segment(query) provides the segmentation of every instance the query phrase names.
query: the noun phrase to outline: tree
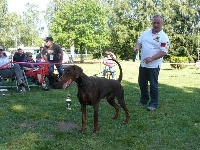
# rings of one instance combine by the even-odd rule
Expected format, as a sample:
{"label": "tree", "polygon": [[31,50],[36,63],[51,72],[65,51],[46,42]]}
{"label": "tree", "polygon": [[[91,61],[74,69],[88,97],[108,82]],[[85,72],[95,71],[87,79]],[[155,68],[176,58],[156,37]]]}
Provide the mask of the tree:
{"label": "tree", "polygon": [[4,46],[5,49],[7,47],[7,43],[11,42],[10,41],[10,39],[7,35],[8,31],[9,31],[6,25],[7,22],[5,18],[7,18],[8,9],[7,8],[7,2],[6,0],[2,0],[0,3],[0,36],[1,34],[0,43],[3,47]]}
{"label": "tree", "polygon": [[26,5],[26,9],[21,16],[15,13],[9,13],[7,7],[7,2],[8,1],[4,0],[0,2],[0,28],[1,35],[0,44],[4,46],[4,48],[15,47],[20,46],[18,45],[32,46],[41,45],[42,40],[39,36],[38,27],[38,23],[39,15],[38,6],[27,3]]}
{"label": "tree", "polygon": [[76,48],[78,46],[81,54],[83,53],[85,49],[89,50],[90,53],[92,53],[101,45],[105,46],[109,44],[109,34],[107,26],[107,20],[108,20],[105,13],[99,3],[98,2],[97,4],[95,0],[81,0],[77,1],[65,1],[65,3],[62,3],[62,8],[58,9],[60,10],[56,12],[56,15],[52,22],[51,31],[52,35],[55,37],[56,41],[62,45],[63,46],[68,47],[69,45],[69,40],[71,37],[74,41],[75,45]]}
{"label": "tree", "polygon": [[41,39],[40,37],[39,39],[39,12],[39,7],[37,5],[29,3],[27,3],[25,7],[27,7],[26,8],[22,15],[21,14],[21,18],[23,25],[24,26],[21,26],[19,34],[20,34],[20,39],[23,44],[27,46],[35,46],[42,42]]}

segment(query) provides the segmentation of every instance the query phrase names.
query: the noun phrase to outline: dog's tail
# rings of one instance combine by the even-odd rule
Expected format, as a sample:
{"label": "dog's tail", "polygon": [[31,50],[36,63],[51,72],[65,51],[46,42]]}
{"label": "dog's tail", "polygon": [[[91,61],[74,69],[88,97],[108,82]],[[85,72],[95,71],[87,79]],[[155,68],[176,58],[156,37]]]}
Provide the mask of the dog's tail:
{"label": "dog's tail", "polygon": [[120,64],[117,60],[113,59],[111,60],[115,61],[119,68],[120,72],[118,80],[120,83],[122,80],[122,78],[123,74],[122,69]]}

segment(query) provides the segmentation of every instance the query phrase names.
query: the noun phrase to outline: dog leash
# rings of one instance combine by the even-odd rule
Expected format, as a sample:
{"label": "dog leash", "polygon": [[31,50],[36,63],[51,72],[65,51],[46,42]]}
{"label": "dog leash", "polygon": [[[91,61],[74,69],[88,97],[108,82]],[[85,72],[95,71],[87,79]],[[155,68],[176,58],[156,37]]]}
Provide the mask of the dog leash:
{"label": "dog leash", "polygon": [[92,75],[95,76],[96,76],[103,73],[103,72],[103,71],[96,74]]}

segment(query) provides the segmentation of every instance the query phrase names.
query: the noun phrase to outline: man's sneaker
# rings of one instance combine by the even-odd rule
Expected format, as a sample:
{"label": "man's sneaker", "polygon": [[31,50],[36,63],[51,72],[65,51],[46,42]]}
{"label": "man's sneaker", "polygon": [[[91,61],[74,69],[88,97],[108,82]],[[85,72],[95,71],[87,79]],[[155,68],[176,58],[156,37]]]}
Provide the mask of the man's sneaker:
{"label": "man's sneaker", "polygon": [[149,107],[151,106],[147,107],[147,110],[149,111],[153,111],[157,108],[153,107]]}
{"label": "man's sneaker", "polygon": [[145,106],[147,104],[144,104],[139,101],[138,103],[137,101],[135,105],[138,106]]}
{"label": "man's sneaker", "polygon": [[42,84],[42,89],[46,91],[50,90],[49,89],[47,85],[46,84]]}
{"label": "man's sneaker", "polygon": [[44,89],[42,90],[49,91],[50,90],[47,86],[41,89]]}
{"label": "man's sneaker", "polygon": [[25,85],[22,79],[19,79],[18,82],[19,87],[20,86],[24,86]]}
{"label": "man's sneaker", "polygon": [[26,91],[24,86],[22,86],[20,90],[21,93],[25,93]]}

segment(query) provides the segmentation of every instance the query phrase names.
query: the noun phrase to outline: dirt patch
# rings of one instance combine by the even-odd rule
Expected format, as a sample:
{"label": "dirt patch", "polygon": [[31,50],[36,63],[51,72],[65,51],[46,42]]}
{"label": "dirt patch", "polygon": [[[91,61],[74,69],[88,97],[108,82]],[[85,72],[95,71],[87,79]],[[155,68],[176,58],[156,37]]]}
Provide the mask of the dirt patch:
{"label": "dirt patch", "polygon": [[33,122],[34,123],[20,123],[19,126],[20,127],[29,129],[37,127],[35,126],[37,125]]}
{"label": "dirt patch", "polygon": [[61,131],[70,131],[74,129],[75,127],[76,129],[76,124],[72,122],[60,122],[59,121],[58,126]]}

